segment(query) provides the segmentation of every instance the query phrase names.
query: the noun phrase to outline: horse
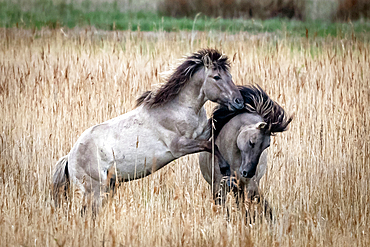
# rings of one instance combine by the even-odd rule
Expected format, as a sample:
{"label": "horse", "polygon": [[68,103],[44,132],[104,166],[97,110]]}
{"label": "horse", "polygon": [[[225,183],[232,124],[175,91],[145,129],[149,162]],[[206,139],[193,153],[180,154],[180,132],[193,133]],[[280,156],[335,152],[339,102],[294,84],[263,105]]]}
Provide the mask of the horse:
{"label": "horse", "polygon": [[[174,71],[169,77],[167,82],[155,90],[143,93],[136,101],[136,108],[124,114],[97,125],[91,127],[84,131],[67,155],[61,158],[56,164],[55,172],[53,176],[53,187],[52,191],[56,206],[60,205],[60,199],[66,196],[66,190],[72,182],[84,194],[85,202],[91,203],[95,212],[102,204],[101,194],[115,188],[116,182],[120,183],[145,177],[160,169],[172,161],[185,155],[203,151],[212,152],[211,133],[211,122],[207,120],[204,104],[209,100],[220,104],[233,111],[244,107],[244,101],[238,89],[233,82],[230,72],[230,63],[227,56],[214,49],[206,48],[189,55]],[[230,166],[223,158],[216,146],[214,153],[220,160],[221,173],[226,176],[230,175]]]}
{"label": "horse", "polygon": [[[231,178],[224,178],[217,161],[214,160],[211,153],[200,153],[199,158],[199,163],[202,175],[207,182],[211,185],[213,189],[212,193],[216,204],[224,204],[226,191],[231,191],[244,201],[246,197],[250,202],[256,199],[259,201],[259,195],[258,188],[259,182],[265,172],[267,164],[267,149],[270,145],[270,137],[277,133],[286,131],[293,118],[292,115],[288,117],[285,111],[280,105],[275,102],[258,86],[249,85],[238,87],[245,103],[245,107],[235,111],[231,111],[227,108],[221,105],[215,108],[212,116],[214,127],[214,142],[218,147],[221,154],[231,167]],[[267,200],[265,205],[268,206]]]}

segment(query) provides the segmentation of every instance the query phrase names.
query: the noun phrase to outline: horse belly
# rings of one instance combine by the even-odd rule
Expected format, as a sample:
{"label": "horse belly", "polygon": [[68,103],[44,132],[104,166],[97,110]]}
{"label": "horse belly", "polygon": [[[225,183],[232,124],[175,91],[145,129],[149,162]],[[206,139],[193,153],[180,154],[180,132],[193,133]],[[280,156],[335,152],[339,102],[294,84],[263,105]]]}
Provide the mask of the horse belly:
{"label": "horse belly", "polygon": [[119,180],[125,181],[144,177],[163,167],[174,159],[170,151],[160,138],[156,136],[153,130],[141,125],[139,126],[134,125],[123,129],[115,134],[103,139],[99,144],[102,148],[102,154],[99,156],[109,169],[114,166],[114,169],[117,173]]}
{"label": "horse belly", "polygon": [[155,149],[147,147],[149,145],[144,145],[138,147],[122,150],[121,156],[125,158],[119,160],[115,163],[116,165],[118,176],[119,179],[125,181],[145,177],[158,170],[173,160],[174,158],[169,150],[162,144],[159,142],[154,145]]}
{"label": "horse belly", "polygon": [[100,179],[104,184],[109,177],[108,174],[114,171],[115,175],[119,180],[124,181],[144,177],[154,172],[175,159],[168,148],[162,140],[163,133],[158,134],[154,127],[154,123],[137,114],[138,109],[103,123],[92,127],[85,131],[80,137],[72,149],[69,155],[72,176],[80,180],[83,175],[87,175],[95,180]]}

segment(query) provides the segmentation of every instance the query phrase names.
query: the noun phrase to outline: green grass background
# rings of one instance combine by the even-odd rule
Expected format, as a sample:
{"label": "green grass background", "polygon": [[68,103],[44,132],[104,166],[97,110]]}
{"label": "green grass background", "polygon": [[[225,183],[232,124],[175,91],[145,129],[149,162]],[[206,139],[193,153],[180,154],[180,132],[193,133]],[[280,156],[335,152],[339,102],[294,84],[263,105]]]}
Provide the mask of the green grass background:
{"label": "green grass background", "polygon": [[266,20],[209,18],[200,13],[196,18],[177,18],[161,16],[157,13],[156,9],[151,6],[132,8],[134,2],[129,0],[127,3],[128,8],[124,8],[122,2],[93,2],[89,0],[85,0],[73,3],[65,1],[41,0],[26,1],[18,0],[0,1],[0,26],[8,28],[14,27],[23,28],[34,28],[39,29],[43,27],[57,28],[62,27],[66,27],[70,28],[79,27],[94,26],[99,29],[108,30],[175,31],[186,30],[213,31],[211,30],[219,31],[236,32],[245,31],[253,33],[268,32],[275,32],[278,34],[301,36],[333,36],[344,35],[353,33],[369,33],[370,29],[370,24],[369,20],[361,20],[353,22],[339,23],[335,23],[327,21],[301,21],[284,19],[278,18]]}

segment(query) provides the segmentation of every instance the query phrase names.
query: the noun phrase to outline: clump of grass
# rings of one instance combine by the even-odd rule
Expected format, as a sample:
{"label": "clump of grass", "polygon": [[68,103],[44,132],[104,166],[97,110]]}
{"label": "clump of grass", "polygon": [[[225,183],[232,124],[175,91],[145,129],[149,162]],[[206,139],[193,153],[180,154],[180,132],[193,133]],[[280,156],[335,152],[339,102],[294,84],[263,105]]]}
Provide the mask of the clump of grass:
{"label": "clump of grass", "polygon": [[[291,245],[298,246],[369,246],[369,185],[370,173],[368,167],[370,161],[369,136],[370,116],[369,79],[369,40],[367,36],[345,36],[341,38],[329,37],[322,39],[315,37],[273,39],[268,35],[255,35],[219,33],[180,33],[112,32],[90,29],[58,30],[44,28],[40,30],[4,29],[0,32],[0,131],[0,241],[2,245],[73,246],[283,246]],[[187,156],[176,161],[144,179],[122,184],[117,193],[102,209],[95,219],[88,215],[81,216],[78,192],[61,208],[54,208],[50,197],[53,166],[60,157],[67,154],[79,135],[88,127],[133,109],[136,96],[161,81],[159,73],[167,70],[183,55],[204,47],[218,47],[231,57],[233,79],[238,84],[257,83],[289,112],[295,112],[295,117],[288,132],[273,138],[269,151],[268,172],[262,181],[261,190],[274,210],[275,222],[258,221],[250,224],[245,221],[243,212],[230,202],[228,212],[213,205],[210,188],[201,176],[196,155]],[[206,109],[211,112],[212,105],[208,104]]]}

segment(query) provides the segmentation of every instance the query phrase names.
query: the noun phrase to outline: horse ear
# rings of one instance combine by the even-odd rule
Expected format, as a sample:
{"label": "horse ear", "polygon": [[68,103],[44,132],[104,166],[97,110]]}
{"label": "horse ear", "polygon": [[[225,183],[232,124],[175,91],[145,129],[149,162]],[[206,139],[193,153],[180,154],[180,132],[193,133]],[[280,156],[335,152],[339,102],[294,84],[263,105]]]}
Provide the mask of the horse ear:
{"label": "horse ear", "polygon": [[266,128],[267,127],[267,123],[263,122],[260,122],[256,124],[256,129],[258,129],[262,130]]}
{"label": "horse ear", "polygon": [[212,61],[208,54],[204,55],[202,59],[203,61],[204,66],[206,69],[210,69],[212,65]]}

